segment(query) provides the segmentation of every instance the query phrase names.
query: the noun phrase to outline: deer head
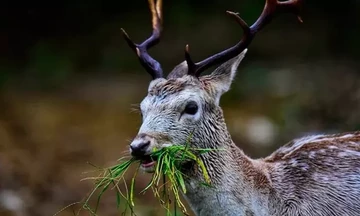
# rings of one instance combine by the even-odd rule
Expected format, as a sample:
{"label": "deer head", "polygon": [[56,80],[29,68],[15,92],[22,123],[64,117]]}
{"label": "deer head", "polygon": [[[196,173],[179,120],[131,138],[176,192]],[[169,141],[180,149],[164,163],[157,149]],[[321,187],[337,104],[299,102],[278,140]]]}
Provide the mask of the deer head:
{"label": "deer head", "polygon": [[[185,61],[175,67],[165,79],[160,64],[148,54],[148,49],[159,42],[162,25],[162,1],[148,0],[152,16],[153,34],[141,44],[134,43],[123,29],[123,34],[128,44],[139,58],[140,62],[153,79],[150,83],[148,89],[148,94],[141,103],[140,107],[142,115],[142,124],[137,135],[130,145],[130,151],[133,155],[143,159],[142,168],[150,172],[154,164],[150,159],[149,155],[154,147],[159,148],[169,145],[181,145],[189,141],[191,145],[202,148],[218,148],[225,147],[232,143],[231,137],[227,130],[221,107],[219,105],[220,97],[229,90],[238,68],[246,53],[249,45],[258,31],[271,21],[275,12],[291,12],[298,14],[301,0],[290,0],[283,2],[275,0],[266,0],[266,4],[260,16],[254,24],[249,27],[237,13],[226,11],[240,26],[244,33],[242,38],[236,45],[196,63],[192,61],[189,52],[189,45],[185,49]],[[210,67],[218,64],[222,64],[209,75],[201,76],[201,73]]]}

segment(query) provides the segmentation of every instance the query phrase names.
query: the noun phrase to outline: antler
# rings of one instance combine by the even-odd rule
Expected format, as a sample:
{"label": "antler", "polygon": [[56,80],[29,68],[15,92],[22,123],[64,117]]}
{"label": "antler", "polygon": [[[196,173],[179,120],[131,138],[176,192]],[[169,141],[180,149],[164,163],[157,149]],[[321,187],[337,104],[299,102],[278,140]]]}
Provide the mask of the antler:
{"label": "antler", "polygon": [[280,11],[281,13],[288,12],[295,13],[297,16],[299,21],[302,22],[302,20],[299,14],[301,5],[301,0],[290,0],[281,2],[277,0],[266,0],[265,6],[260,16],[257,20],[253,25],[249,27],[245,21],[235,12],[227,11],[227,14],[233,17],[241,27],[244,31],[244,35],[242,39],[235,45],[221,52],[215,54],[199,62],[195,63],[192,60],[189,53],[189,47],[190,46],[186,45],[185,52],[185,59],[187,63],[188,67],[188,74],[198,77],[203,71],[212,66],[217,64],[222,63],[236,56],[242,52],[251,42],[255,36],[257,32],[261,30],[264,26],[271,22],[275,13]]}
{"label": "antler", "polygon": [[162,0],[158,0],[155,5],[155,0],[148,0],[150,9],[152,16],[152,26],[153,30],[152,35],[143,42],[141,44],[137,44],[132,41],[124,29],[121,29],[124,37],[130,47],[137,55],[139,59],[141,64],[152,77],[154,79],[163,77],[162,69],[160,63],[151,57],[148,53],[148,49],[152,47],[157,44],[160,40],[160,35],[162,28]]}

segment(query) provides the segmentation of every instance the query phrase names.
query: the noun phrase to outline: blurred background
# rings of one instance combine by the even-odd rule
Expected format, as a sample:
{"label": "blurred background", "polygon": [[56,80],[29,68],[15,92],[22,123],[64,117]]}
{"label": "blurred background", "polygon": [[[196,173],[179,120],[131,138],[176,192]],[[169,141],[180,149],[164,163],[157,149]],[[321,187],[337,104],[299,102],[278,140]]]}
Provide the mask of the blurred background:
{"label": "blurred background", "polygon": [[[0,9],[1,24],[0,33],[0,216],[51,216],[69,204],[82,201],[93,186],[91,181],[79,181],[84,178],[95,174],[83,173],[95,169],[89,163],[102,167],[110,166],[128,149],[128,145],[141,123],[139,114],[132,111],[133,104],[138,104],[147,93],[147,87],[150,77],[140,65],[134,54],[123,40],[120,28],[124,28],[135,41],[139,42],[150,34],[151,28],[147,0],[120,1],[80,0],[51,2],[31,1],[21,2],[4,0]],[[293,138],[314,133],[330,133],[360,130],[360,39],[360,0],[332,1],[318,0],[305,2],[302,12],[304,23],[300,24],[294,15],[281,15],[259,34],[251,44],[247,56],[239,68],[239,72],[230,92],[224,95],[221,102],[229,129],[235,142],[251,157],[264,157]],[[164,30],[161,43],[151,50],[151,54],[161,62],[164,70],[169,71],[177,64],[184,60],[184,45],[190,43],[192,56],[197,61],[233,45],[241,36],[241,28],[225,14],[226,9],[236,11],[249,23],[253,23],[259,15],[265,0],[188,0],[164,1]],[[165,215],[151,193],[136,197],[138,215]],[[115,194],[111,191],[104,195],[98,215],[117,215]],[[146,185],[149,176],[140,173],[136,186],[139,191]],[[74,215],[81,205],[74,205],[57,214],[63,216]],[[84,210],[80,215],[91,215]]]}

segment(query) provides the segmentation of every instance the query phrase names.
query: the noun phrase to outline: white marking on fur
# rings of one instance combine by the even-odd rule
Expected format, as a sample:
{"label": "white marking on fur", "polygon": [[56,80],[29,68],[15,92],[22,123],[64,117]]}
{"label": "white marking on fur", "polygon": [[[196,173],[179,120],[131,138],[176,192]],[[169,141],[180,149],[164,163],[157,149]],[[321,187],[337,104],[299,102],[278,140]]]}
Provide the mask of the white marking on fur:
{"label": "white marking on fur", "polygon": [[325,149],[321,149],[318,151],[322,154],[325,154],[326,152],[326,150]]}
{"label": "white marking on fur", "polygon": [[310,151],[309,156],[309,158],[314,159],[316,156],[316,152],[314,151]]}
{"label": "white marking on fur", "polygon": [[360,156],[360,152],[355,151],[346,149],[344,150],[343,150],[337,155],[340,157],[354,157],[354,156],[358,157]]}
{"label": "white marking on fur", "polygon": [[342,139],[354,137],[354,134],[348,134],[344,135],[340,137],[337,138]]}
{"label": "white marking on fur", "polygon": [[308,171],[309,167],[310,166],[306,163],[300,163],[298,167],[302,168],[301,169],[301,170],[306,171]]}
{"label": "white marking on fur", "polygon": [[298,164],[296,159],[294,158],[289,161],[289,162],[292,167],[296,167]]}
{"label": "white marking on fur", "polygon": [[299,149],[304,145],[313,142],[314,142],[319,139],[317,138],[324,136],[322,135],[316,135],[312,136],[309,136],[301,138],[300,139],[294,140],[294,144],[290,147],[284,150],[288,153],[283,156],[286,157],[292,154],[292,152],[293,152]]}
{"label": "white marking on fur", "polygon": [[172,146],[174,144],[166,143],[164,145],[163,143],[161,147],[165,148],[168,147]]}

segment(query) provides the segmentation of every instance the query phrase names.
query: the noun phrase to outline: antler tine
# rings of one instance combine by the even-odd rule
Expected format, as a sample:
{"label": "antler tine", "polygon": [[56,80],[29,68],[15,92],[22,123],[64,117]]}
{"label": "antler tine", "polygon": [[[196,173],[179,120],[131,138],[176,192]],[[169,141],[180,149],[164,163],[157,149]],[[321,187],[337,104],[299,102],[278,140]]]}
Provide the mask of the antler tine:
{"label": "antler tine", "polygon": [[288,12],[295,13],[297,16],[299,21],[302,22],[302,20],[299,14],[302,0],[290,0],[281,2],[277,0],[266,0],[264,8],[261,14],[254,24],[249,27],[245,21],[235,12],[227,11],[227,14],[234,18],[241,27],[244,33],[242,39],[235,45],[225,50],[215,54],[199,62],[195,63],[192,60],[189,53],[188,45],[186,46],[185,53],[185,59],[188,65],[188,74],[193,75],[197,77],[205,70],[212,66],[217,64],[222,63],[236,56],[242,52],[251,42],[255,36],[257,32],[264,28],[267,24],[271,22],[275,13],[283,13]]}
{"label": "antler tine", "polygon": [[196,73],[196,64],[192,61],[189,51],[189,45],[187,44],[185,48],[185,59],[187,63],[188,69],[188,75],[192,75],[196,76],[195,71]]}
{"label": "antler tine", "polygon": [[160,63],[153,58],[148,54],[148,49],[159,43],[162,27],[162,0],[158,0],[155,6],[155,0],[148,0],[151,13],[152,17],[152,35],[143,42],[141,44],[137,44],[133,42],[124,29],[121,29],[124,37],[126,41],[130,47],[137,55],[139,59],[141,64],[152,77],[154,79],[163,77],[163,72]]}

